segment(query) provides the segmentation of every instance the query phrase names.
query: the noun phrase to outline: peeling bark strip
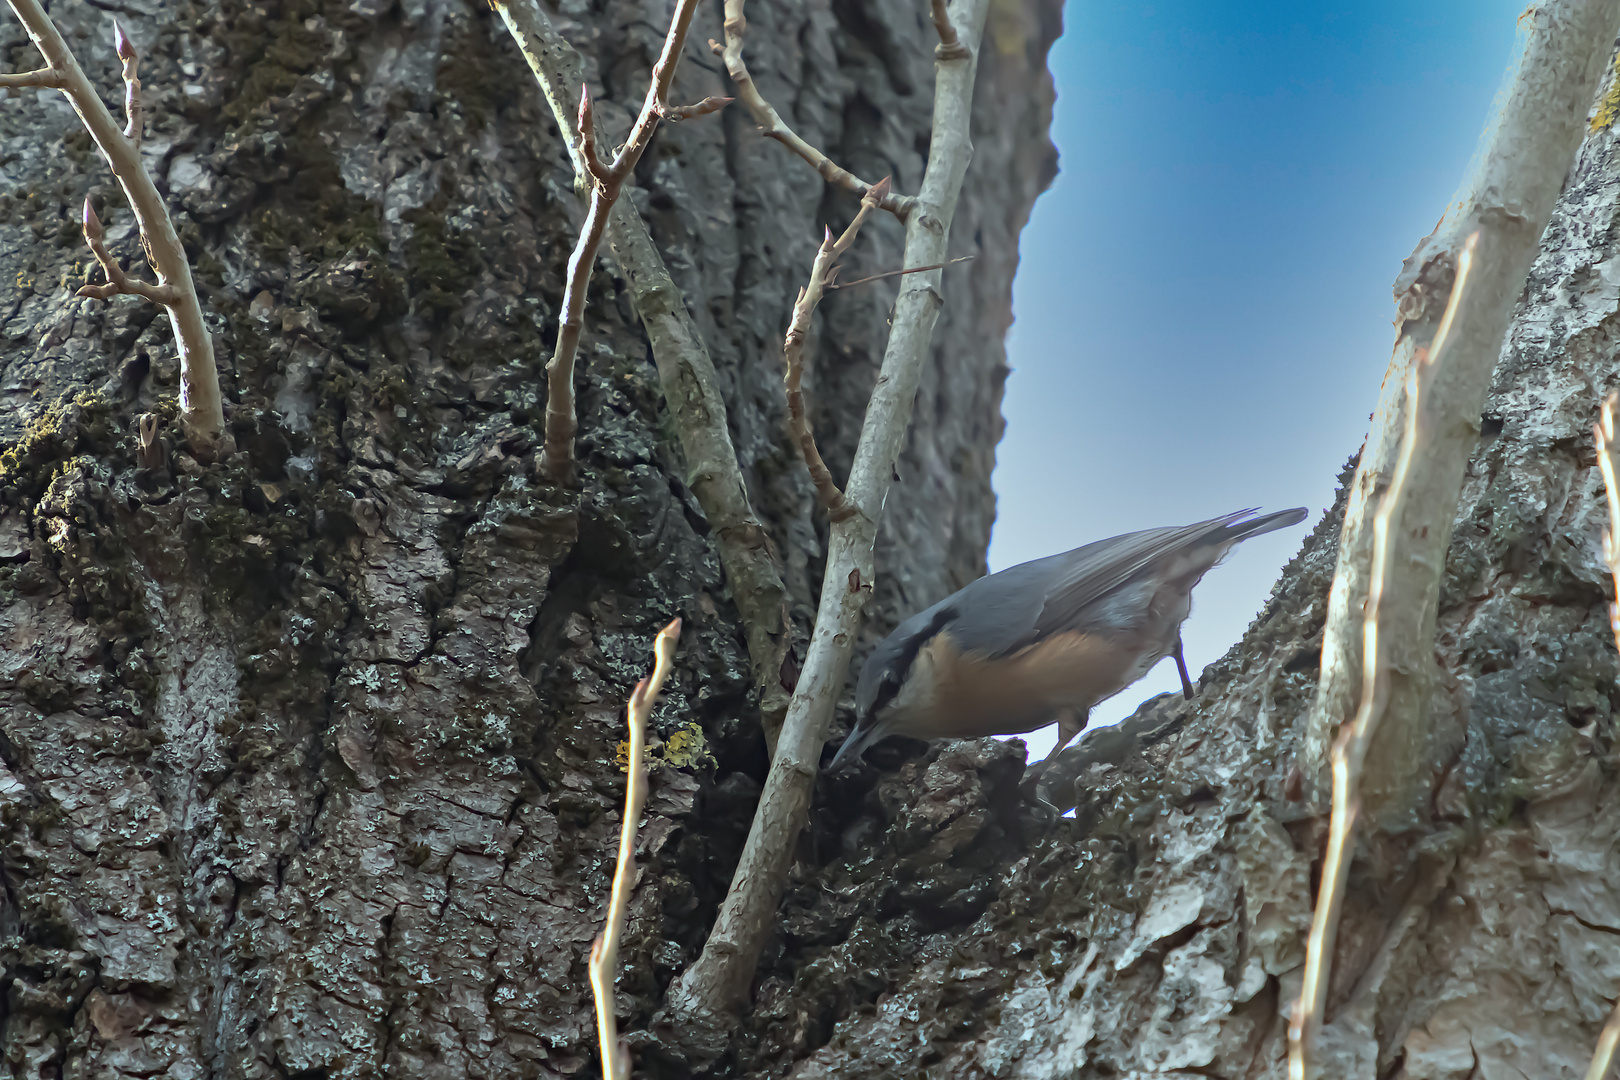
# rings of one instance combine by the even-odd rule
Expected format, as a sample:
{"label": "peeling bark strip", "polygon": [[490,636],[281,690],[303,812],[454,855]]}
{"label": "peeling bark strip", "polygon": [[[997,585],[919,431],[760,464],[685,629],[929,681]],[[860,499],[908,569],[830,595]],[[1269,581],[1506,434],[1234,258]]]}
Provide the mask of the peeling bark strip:
{"label": "peeling bark strip", "polygon": [[84,232],[90,248],[110,279],[106,287],[86,286],[80,294],[105,300],[118,293],[135,294],[162,305],[168,312],[180,361],[180,421],[189,445],[199,460],[211,461],[228,450],[212,338],[204,323],[189,263],[164,203],[140,158],[141,118],[136,49],[116,23],[115,48],[123,64],[127,126],[121,131],[38,0],[7,0],[50,67],[16,76],[0,76],[0,86],[56,88],[64,92],[105,158],[131,205],[159,283],[155,286],[128,279],[100,243],[101,228],[87,200],[84,211]]}
{"label": "peeling bark strip", "polygon": [[[751,829],[730,889],[702,954],[671,989],[669,1011],[697,1054],[718,1053],[728,1018],[745,1000],[781,898],[796,842],[803,826],[837,695],[842,690],[870,589],[841,587],[845,581],[874,581],[873,550],[878,524],[912,411],[919,379],[942,302],[937,271],[907,276],[895,304],[892,331],[865,418],[846,494],[859,512],[832,527],[819,611],[804,665]],[[936,60],[935,104],[928,165],[917,201],[906,221],[905,268],[943,262],[960,189],[972,154],[970,123],[978,53],[989,0],[959,0],[954,21],[971,55],[958,60]]]}
{"label": "peeling bark strip", "polygon": [[597,157],[588,88],[581,86],[577,125],[578,154],[593,182],[588,214],[570,262],[555,353],[547,366],[548,382],[544,449],[540,470],[556,484],[572,483],[574,472],[574,440],[577,427],[573,383],[574,361],[583,327],[583,314],[589,279],[615,202],[624,184],[647,147],[660,119],[679,120],[720,110],[731,99],[711,97],[691,106],[671,108],[666,101],[698,0],[679,0],[652,76],[644,103],[627,139],[609,167]]}
{"label": "peeling bark strip", "polygon": [[[728,425],[727,411],[711,356],[641,218],[626,199],[614,205],[606,236],[630,287],[635,308],[649,337],[663,392],[686,458],[687,482],[714,531],[719,556],[744,625],[753,680],[761,695],[760,711],[769,751],[773,753],[790,697],[781,675],[791,644],[791,626],[779,559],[764,527],[751,505]],[[529,66],[568,141],[579,185],[588,185],[589,172],[583,156],[581,134],[568,97],[572,87],[583,85],[583,65],[576,50],[556,32],[537,0],[496,0],[496,7]]]}
{"label": "peeling bark strip", "polygon": [[1479,229],[1482,254],[1475,283],[1458,314],[1446,372],[1440,373],[1433,395],[1438,411],[1433,445],[1413,467],[1410,499],[1394,531],[1389,594],[1397,600],[1385,629],[1391,671],[1387,717],[1369,754],[1362,796],[1369,825],[1395,828],[1412,820],[1416,776],[1430,765],[1424,758],[1439,590],[1466,463],[1478,440],[1481,409],[1516,302],[1586,126],[1585,120],[1620,27],[1620,0],[1549,0],[1520,16],[1521,46],[1497,111],[1482,137],[1476,166],[1433,234],[1417,247],[1396,283],[1399,302],[1395,351],[1350,494],[1324,639],[1319,690],[1313,706],[1306,749],[1309,774],[1320,777],[1335,730],[1354,712],[1361,667],[1361,613],[1368,591],[1373,509],[1399,454],[1404,408],[1401,374],[1434,336],[1451,266],[1465,237]]}

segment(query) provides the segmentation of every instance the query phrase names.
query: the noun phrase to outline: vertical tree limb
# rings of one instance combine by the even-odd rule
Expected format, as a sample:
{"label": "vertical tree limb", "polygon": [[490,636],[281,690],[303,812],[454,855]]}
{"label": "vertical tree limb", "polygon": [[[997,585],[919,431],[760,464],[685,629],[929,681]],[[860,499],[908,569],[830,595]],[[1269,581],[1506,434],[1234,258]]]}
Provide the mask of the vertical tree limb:
{"label": "vertical tree limb", "polygon": [[1368,751],[1386,711],[1390,668],[1380,640],[1389,623],[1385,608],[1393,550],[1392,523],[1398,521],[1412,492],[1408,486],[1416,463],[1428,455],[1444,403],[1431,401],[1431,392],[1452,359],[1448,347],[1459,307],[1467,295],[1479,233],[1469,237],[1459,258],[1455,280],[1431,350],[1421,348],[1414,357],[1404,382],[1406,427],[1394,473],[1373,520],[1373,549],[1369,572],[1369,592],[1363,618],[1363,664],[1360,703],[1353,723],[1344,729],[1333,750],[1332,816],[1300,992],[1289,1027],[1289,1080],[1305,1080],[1316,1075],[1315,1041],[1322,1024],[1337,931],[1352,854]]}
{"label": "vertical tree limb", "polygon": [[1355,712],[1360,679],[1362,610],[1369,592],[1374,510],[1400,453],[1403,426],[1401,373],[1432,340],[1455,257],[1465,237],[1478,230],[1482,236],[1474,283],[1457,314],[1445,370],[1437,374],[1431,400],[1436,411],[1433,440],[1406,480],[1410,494],[1392,528],[1387,595],[1391,604],[1383,635],[1390,669],[1387,714],[1371,747],[1361,794],[1367,819],[1375,827],[1396,827],[1410,820],[1428,733],[1426,707],[1434,664],[1433,643],[1439,588],[1465,466],[1477,442],[1480,412],[1512,312],[1586,125],[1584,121],[1620,26],[1620,0],[1547,0],[1520,16],[1520,49],[1469,176],[1436,230],[1409,259],[1397,283],[1400,299],[1395,352],[1350,493],[1325,633],[1319,690],[1310,714],[1306,738],[1307,774],[1320,779],[1337,727]]}
{"label": "vertical tree limb", "polygon": [[[769,935],[807,809],[837,695],[844,686],[856,636],[874,576],[873,550],[879,519],[914,404],[916,390],[942,300],[937,271],[906,276],[895,306],[890,338],[863,425],[846,494],[859,512],[832,527],[817,621],[770,773],[731,887],[701,956],[671,988],[669,1012],[699,1052],[718,1052],[727,1018],[746,1000],[761,951]],[[989,0],[956,0],[953,20],[971,52],[968,58],[936,62],[935,104],[930,157],[917,203],[907,220],[904,265],[909,268],[942,262],[962,180],[971,157],[970,122],[978,49]]]}
{"label": "vertical tree limb", "polygon": [[820,454],[805,410],[801,386],[803,371],[803,350],[814,311],[837,272],[837,261],[853,243],[863,223],[888,194],[889,177],[868,189],[855,218],[841,236],[835,240],[829,229],[814,259],[808,285],[801,288],[784,341],[784,375],[791,428],[814,485],[831,522],[845,521],[857,512],[833,479]]}
{"label": "vertical tree limb", "polygon": [[627,705],[628,747],[626,799],[616,868],[604,928],[593,943],[588,968],[595,1001],[604,1078],[628,1080],[631,1068],[629,1052],[618,1037],[614,1001],[614,988],[618,966],[618,949],[635,880],[635,837],[647,792],[644,740],[646,723],[669,672],[682,621],[677,616],[657,634],[654,645],[655,661],[653,673],[639,681]]}
{"label": "vertical tree limb", "polygon": [[[789,701],[781,674],[791,643],[791,628],[779,557],[751,505],[729,431],[727,412],[712,359],[643,222],[628,201],[621,199],[609,216],[607,238],[630,289],[634,305],[648,335],[663,391],[687,466],[687,482],[713,528],[720,560],[745,628],[753,678],[761,696],[761,721],[772,754]],[[496,7],[533,72],[567,140],[580,184],[590,181],[571,95],[583,84],[583,66],[578,54],[554,29],[536,0],[496,0]]]}
{"label": "vertical tree limb", "polygon": [[85,234],[99,263],[108,271],[110,291],[105,287],[88,287],[81,294],[105,299],[116,293],[133,293],[162,304],[169,314],[180,362],[180,423],[191,450],[201,459],[211,460],[228,449],[212,339],[206,327],[187,258],[164,203],[139,156],[141,117],[136,50],[120,26],[115,26],[115,45],[123,66],[127,126],[121,130],[37,0],[7,0],[50,67],[17,75],[0,77],[0,86],[62,89],[106,160],[128,199],[159,282],[156,287],[137,282],[107,268],[117,266],[100,243],[100,224],[86,203]]}

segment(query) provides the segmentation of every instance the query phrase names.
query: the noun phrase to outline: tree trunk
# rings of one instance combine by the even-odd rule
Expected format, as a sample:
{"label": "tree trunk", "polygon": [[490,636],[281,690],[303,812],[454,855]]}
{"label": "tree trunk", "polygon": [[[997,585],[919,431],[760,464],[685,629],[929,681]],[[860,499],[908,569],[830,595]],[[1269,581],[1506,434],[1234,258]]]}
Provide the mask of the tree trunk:
{"label": "tree trunk", "polygon": [[[621,1026],[649,1031],[668,982],[700,949],[736,858],[766,765],[741,628],[667,423],[647,345],[610,259],[593,277],[578,377],[582,487],[560,492],[536,478],[545,360],[554,341],[565,263],[583,212],[554,122],[498,17],[472,0],[226,2],[117,8],[142,54],[147,162],[172,209],[214,333],[237,454],[210,466],[188,457],[174,425],[177,362],[166,320],[136,299],[75,300],[93,266],[78,234],[78,207],[88,192],[125,267],[144,271],[129,211],[70,108],[52,91],[0,95],[0,823],[4,1062],[18,1076],[595,1076],[586,956],[605,908],[624,786],[615,760],[628,692],[648,666],[654,630],[677,613],[688,627],[652,733],[660,738],[620,984]],[[995,7],[980,72],[976,149],[950,251],[977,259],[947,272],[942,323],[880,537],[874,631],[982,573],[1017,233],[1054,170],[1045,51],[1058,31],[1058,3]],[[826,528],[784,424],[780,340],[825,224],[846,225],[857,206],[733,111],[662,128],[639,167],[637,199],[718,365],[750,493],[782,552],[802,642],[818,585]],[[764,91],[799,131],[851,169],[915,191],[925,161],[935,40],[926,5],[885,0],[765,4],[750,12],[749,62]],[[829,296],[807,353],[812,416],[834,475],[847,472],[895,290],[890,280]],[[599,116],[621,138],[642,95],[668,14],[661,4],[563,2],[557,21],[585,55]],[[768,1073],[816,1048],[838,1017],[806,996],[804,1009],[756,1013],[716,1072]],[[59,0],[51,13],[108,101],[119,94],[109,11]],[[790,930],[761,971],[766,999],[838,937]],[[845,279],[897,267],[903,229],[885,216],[865,228]],[[725,91],[721,66],[694,46],[676,81],[677,101]],[[651,1034],[636,1037],[640,1075],[688,1075]],[[137,461],[137,417],[164,419],[167,464]],[[0,20],[3,70],[38,66],[20,26]],[[823,811],[805,873],[840,851]],[[693,38],[721,37],[719,4],[701,11]]]}

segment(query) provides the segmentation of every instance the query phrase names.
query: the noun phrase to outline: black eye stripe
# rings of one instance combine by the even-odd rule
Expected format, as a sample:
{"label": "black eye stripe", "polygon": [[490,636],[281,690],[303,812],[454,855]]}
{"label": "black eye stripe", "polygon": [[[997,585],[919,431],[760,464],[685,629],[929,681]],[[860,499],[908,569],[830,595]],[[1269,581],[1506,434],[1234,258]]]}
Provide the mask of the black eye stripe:
{"label": "black eye stripe", "polygon": [[932,640],[954,620],[956,615],[953,609],[945,608],[938,612],[923,631],[908,643],[896,659],[892,668],[883,673],[872,709],[875,713],[894,699],[904,680],[901,673],[909,671],[922,647]]}

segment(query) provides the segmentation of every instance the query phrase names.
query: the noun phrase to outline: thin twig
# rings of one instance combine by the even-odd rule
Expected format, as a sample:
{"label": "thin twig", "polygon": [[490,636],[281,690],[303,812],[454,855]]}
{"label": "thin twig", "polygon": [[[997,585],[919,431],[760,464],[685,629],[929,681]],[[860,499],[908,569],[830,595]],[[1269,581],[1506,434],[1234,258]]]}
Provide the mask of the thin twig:
{"label": "thin twig", "polygon": [[972,260],[976,256],[969,255],[926,266],[889,271],[848,282],[829,282],[824,287],[824,291],[835,291],[889,278],[941,269],[963,262]]}
{"label": "thin twig", "polygon": [[1388,696],[1387,658],[1380,649],[1380,614],[1390,575],[1392,528],[1405,508],[1408,477],[1420,453],[1426,450],[1434,425],[1426,413],[1433,412],[1428,399],[1440,369],[1440,361],[1468,283],[1480,233],[1469,236],[1462,249],[1448,303],[1431,347],[1415,354],[1405,381],[1405,435],[1390,484],[1372,521],[1374,542],[1363,628],[1361,700],[1354,720],[1341,734],[1334,747],[1332,815],[1300,994],[1289,1025],[1289,1080],[1309,1080],[1316,1075],[1312,1056],[1323,1019],[1331,964],[1361,801],[1359,789],[1369,746],[1382,719]]}
{"label": "thin twig", "polygon": [[[794,132],[763,96],[753,79],[743,58],[743,40],[747,25],[744,10],[746,0],[725,0],[723,29],[725,41],[724,46],[711,39],[709,45],[711,52],[722,59],[742,101],[764,136],[777,140],[807,162],[829,183],[843,187],[863,197],[873,186],[837,164]],[[905,221],[917,199],[890,192],[884,199],[881,207]]]}
{"label": "thin twig", "polygon": [[1584,1080],[1606,1080],[1613,1062],[1617,1045],[1620,1041],[1620,1001],[1617,1001],[1615,1008],[1601,1032],[1593,1058]]}
{"label": "thin twig", "polygon": [[[641,217],[623,198],[609,217],[607,238],[627,282],[632,301],[646,331],[687,470],[686,481],[711,524],[722,567],[745,628],[753,679],[760,694],[760,717],[771,754],[790,700],[783,672],[792,636],[780,559],[750,501],[729,429],[727,410],[713,360]],[[535,76],[561,130],[567,133],[581,191],[588,186],[589,174],[582,156],[574,94],[583,81],[583,63],[577,51],[554,29],[538,0],[494,0],[496,7]]]}
{"label": "thin twig", "polygon": [[639,681],[627,705],[627,724],[629,729],[626,798],[616,867],[605,925],[593,944],[588,967],[595,1000],[603,1076],[612,1080],[629,1080],[631,1066],[629,1050],[618,1037],[613,990],[617,974],[619,946],[635,876],[634,848],[637,828],[647,792],[644,744],[645,725],[669,671],[682,622],[678,616],[659,632],[654,643],[655,661],[653,673]]}
{"label": "thin twig", "polygon": [[[1599,465],[1605,485],[1609,515],[1609,523],[1603,534],[1603,555],[1616,587],[1616,597],[1620,600],[1620,484],[1617,480],[1615,437],[1615,413],[1620,394],[1611,391],[1602,404],[1599,423],[1593,426]],[[1611,602],[1609,606],[1611,627],[1616,640],[1617,649],[1620,649],[1620,603]]]}
{"label": "thin twig", "polygon": [[801,288],[784,341],[784,376],[791,429],[822,503],[833,523],[845,521],[857,512],[834,481],[820,454],[806,413],[801,386],[803,371],[803,350],[813,314],[822,297],[824,287],[837,271],[837,261],[851,246],[867,217],[880,206],[889,189],[890,178],[886,177],[868,190],[853,221],[836,241],[828,228],[814,259],[808,285]]}
{"label": "thin twig", "polygon": [[723,108],[729,99],[710,98],[695,106],[672,109],[667,105],[667,97],[698,0],[679,0],[642,107],[625,143],[609,166],[597,156],[588,89],[582,88],[579,108],[578,149],[594,182],[588,213],[570,261],[557,344],[547,367],[548,388],[541,470],[554,484],[572,483],[575,467],[574,444],[577,428],[573,382],[575,358],[583,326],[583,316],[588,283],[611,213],[624,184],[647,147],[661,117],[674,112],[694,115]]}
{"label": "thin twig", "polygon": [[[859,512],[831,527],[817,620],[783,732],[731,886],[699,959],[684,972],[669,994],[669,1014],[686,1033],[694,1054],[720,1053],[729,1016],[745,1001],[761,952],[776,921],[776,912],[807,810],[835,702],[846,681],[851,654],[874,578],[874,541],[942,301],[937,272],[907,276],[896,300],[890,336],[860,435],[846,495]],[[905,268],[941,263],[971,151],[970,126],[977,53],[990,0],[957,0],[954,20],[971,52],[967,59],[936,63],[935,102],[929,159],[915,209],[906,220]]]}
{"label": "thin twig", "polygon": [[142,161],[139,150],[141,115],[137,52],[120,25],[115,23],[115,45],[123,66],[127,126],[121,130],[37,0],[7,0],[50,67],[18,75],[0,76],[0,86],[62,89],[109,164],[131,206],[159,283],[155,286],[127,279],[102,245],[100,224],[86,203],[85,234],[98,263],[108,272],[108,285],[86,287],[80,294],[104,299],[117,293],[133,293],[163,305],[168,312],[181,365],[180,422],[190,448],[198,457],[209,461],[230,450],[231,440],[225,429],[211,334],[206,329],[187,258],[164,203]]}
{"label": "thin twig", "polygon": [[[1599,467],[1605,486],[1609,520],[1603,534],[1603,555],[1616,587],[1616,601],[1609,603],[1611,630],[1620,651],[1620,485],[1617,476],[1615,433],[1615,413],[1620,401],[1620,394],[1611,390],[1602,403],[1599,422],[1593,427]],[[1585,1080],[1606,1080],[1620,1039],[1620,1000],[1602,1030]]]}

